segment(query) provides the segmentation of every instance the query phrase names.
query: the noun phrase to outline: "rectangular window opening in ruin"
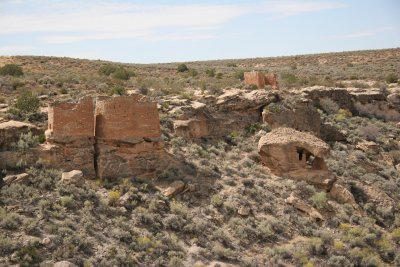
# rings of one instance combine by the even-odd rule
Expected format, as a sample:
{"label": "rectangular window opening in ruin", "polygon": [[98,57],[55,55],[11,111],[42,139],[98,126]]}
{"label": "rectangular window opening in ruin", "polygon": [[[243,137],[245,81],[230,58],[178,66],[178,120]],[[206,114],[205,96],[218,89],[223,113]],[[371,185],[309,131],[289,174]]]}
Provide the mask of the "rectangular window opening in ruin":
{"label": "rectangular window opening in ruin", "polygon": [[297,148],[297,150],[299,161],[302,161],[303,157],[304,150],[305,149]]}

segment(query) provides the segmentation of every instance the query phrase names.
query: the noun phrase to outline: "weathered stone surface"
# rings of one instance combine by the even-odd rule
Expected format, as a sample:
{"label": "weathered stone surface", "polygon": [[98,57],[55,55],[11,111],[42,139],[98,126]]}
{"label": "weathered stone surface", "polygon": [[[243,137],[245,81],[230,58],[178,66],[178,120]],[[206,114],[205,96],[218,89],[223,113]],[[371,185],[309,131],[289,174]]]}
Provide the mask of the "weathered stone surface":
{"label": "weathered stone surface", "polygon": [[163,164],[164,147],[161,138],[161,134],[158,111],[156,103],[150,101],[147,97],[139,95],[132,95],[127,97],[117,97],[113,98],[103,97],[98,99],[96,106],[96,146],[95,144],[96,155],[97,175],[101,178],[111,178],[116,176],[123,177],[138,175],[146,176],[146,174],[152,173],[158,168],[162,168]]}
{"label": "weathered stone surface", "polygon": [[358,206],[351,192],[344,186],[337,183],[335,183],[332,187],[329,192],[329,195],[338,202],[341,203],[347,203],[351,205],[355,208],[358,209]]}
{"label": "weathered stone surface", "polygon": [[388,102],[393,105],[397,105],[396,106],[400,105],[400,94],[396,93],[393,93],[387,96],[387,98]]}
{"label": "weathered stone surface", "polygon": [[238,214],[242,216],[249,216],[251,209],[249,207],[245,206],[240,206],[238,210]]}
{"label": "weathered stone surface", "polygon": [[321,139],[328,142],[339,141],[346,141],[346,137],[345,133],[342,132],[336,128],[333,124],[329,123],[323,123],[321,124],[320,135]]}
{"label": "weathered stone surface", "polygon": [[40,159],[42,164],[50,168],[59,169],[65,171],[69,171],[80,168],[84,175],[88,177],[94,178],[95,174],[93,156],[94,147],[83,148],[75,147],[69,147],[68,145],[52,144],[42,144],[37,147],[22,151],[5,151],[0,153],[0,167],[5,168],[14,167],[18,164],[23,163],[29,166],[35,164]]}
{"label": "weathered stone surface", "polygon": [[[285,127],[292,128],[299,131],[311,132],[315,134],[316,136],[320,136],[321,126],[321,121],[320,116],[316,109],[308,103],[298,103],[296,107],[293,109],[288,108],[283,105],[279,105],[279,108],[274,108],[267,106],[262,113],[263,122],[268,124],[272,129],[281,127]],[[278,104],[270,104],[275,106]]]}
{"label": "weathered stone surface", "polygon": [[21,173],[23,174],[9,175],[3,178],[3,180],[5,185],[9,185],[13,183],[21,183],[25,184],[29,182],[29,179],[30,175],[26,173]]}
{"label": "weathered stone surface", "polygon": [[278,83],[277,74],[273,73],[269,73],[265,75],[265,84],[267,85],[271,85],[272,89],[276,89],[275,90],[279,88]]}
{"label": "weathered stone surface", "polygon": [[43,131],[34,125],[27,123],[16,121],[14,121],[10,120],[12,121],[1,122],[0,125],[0,150],[7,150],[11,149],[12,144],[18,141],[20,137],[21,134],[25,134],[31,131],[33,135],[39,135],[43,133]]}
{"label": "weathered stone surface", "polygon": [[133,95],[125,97],[116,97],[112,98],[108,97],[99,97],[97,101],[95,114],[96,118],[96,130],[95,135],[97,139],[108,140],[114,140],[135,143],[146,138],[150,139],[153,138],[158,139],[161,135],[159,116],[156,103],[150,101],[148,97],[141,95]]}
{"label": "weathered stone surface", "polygon": [[217,97],[209,97],[205,100],[207,104],[196,102],[175,108],[170,112],[175,112],[180,114],[174,124],[175,134],[187,138],[214,137],[220,137],[228,135],[235,131],[241,131],[248,128],[252,124],[261,122],[261,109],[266,105],[277,100],[278,97],[276,93],[263,90],[250,90],[231,89],[225,90],[223,94]]}
{"label": "weathered stone surface", "polygon": [[348,109],[355,115],[356,111],[353,104],[353,98],[346,88],[331,88],[320,86],[314,86],[312,87],[305,88],[299,91],[293,91],[294,95],[295,94],[301,93],[304,98],[311,100],[316,107],[321,106],[319,102],[320,100],[325,98],[329,98],[337,103],[340,108]]}
{"label": "weathered stone surface", "polygon": [[358,143],[357,142],[356,149],[357,149],[361,150],[365,152],[372,151],[376,152],[377,148],[378,150],[378,146],[375,142],[371,141],[363,141]]}
{"label": "weathered stone surface", "polygon": [[305,170],[310,171],[314,170],[321,171],[328,170],[323,159],[329,152],[329,146],[324,142],[318,138],[308,133],[300,132],[290,128],[277,128],[259,139],[258,149],[262,162],[271,169],[271,171],[279,174]]}
{"label": "weathered stone surface", "polygon": [[383,120],[388,121],[400,121],[400,112],[389,105],[387,101],[376,101],[368,102],[364,103],[357,100],[354,104],[356,110],[358,114],[362,116],[373,117]]}
{"label": "weathered stone surface", "polygon": [[301,93],[304,97],[313,101],[313,105],[317,106],[321,106],[319,101],[325,98],[329,98],[335,102],[341,108],[348,109],[353,114],[358,114],[362,116],[374,117],[388,121],[400,121],[400,106],[392,103],[396,103],[397,99],[396,95],[390,95],[389,99],[383,91],[377,88],[359,89],[361,88],[330,88],[319,86],[304,88],[299,92],[292,91],[295,93]]}
{"label": "weathered stone surface", "polygon": [[261,72],[255,71],[251,71],[253,72],[245,72],[244,75],[244,80],[245,84],[251,85],[255,85],[260,89],[265,87],[265,77],[263,73]]}
{"label": "weathered stone surface", "polygon": [[157,169],[161,169],[165,166],[167,159],[165,158],[164,145],[162,141],[154,142],[143,141],[139,143],[134,144],[115,142],[117,141],[103,141],[99,140],[96,144],[97,174],[98,178],[117,178],[135,176],[140,175],[138,176],[145,177],[154,173]]}
{"label": "weathered stone surface", "polygon": [[63,172],[62,175],[61,180],[63,183],[70,184],[74,184],[79,186],[83,184],[84,184],[83,174],[82,171],[78,170],[73,170],[69,172]]}
{"label": "weathered stone surface", "polygon": [[76,267],[78,266],[68,261],[60,261],[55,263],[54,263],[53,267]]}
{"label": "weathered stone surface", "polygon": [[324,218],[317,210],[300,199],[294,196],[293,192],[285,201],[287,203],[292,205],[296,208],[303,212],[307,213],[311,218],[318,220],[324,220]]}
{"label": "weathered stone surface", "polygon": [[92,141],[94,136],[94,108],[93,99],[90,97],[85,97],[77,103],[67,103],[69,102],[54,103],[49,106],[48,117],[48,128],[46,131],[46,138],[48,142],[63,143],[70,143],[77,140],[88,140],[89,145]]}
{"label": "weathered stone surface", "polygon": [[175,134],[182,137],[187,138],[196,138],[205,137],[209,135],[208,130],[207,122],[205,118],[203,117],[199,119],[180,120],[174,121],[174,126]]}
{"label": "weathered stone surface", "polygon": [[277,75],[273,73],[269,73],[265,75],[261,72],[257,71],[254,71],[250,72],[245,72],[244,75],[244,80],[245,84],[251,85],[255,85],[260,89],[265,87],[265,85],[271,85],[273,89],[278,89],[278,86]]}
{"label": "weathered stone surface", "polygon": [[179,180],[180,181],[175,181],[171,184],[165,189],[163,190],[163,194],[167,197],[172,197],[177,194],[183,191],[184,187],[185,187],[185,183],[184,182]]}

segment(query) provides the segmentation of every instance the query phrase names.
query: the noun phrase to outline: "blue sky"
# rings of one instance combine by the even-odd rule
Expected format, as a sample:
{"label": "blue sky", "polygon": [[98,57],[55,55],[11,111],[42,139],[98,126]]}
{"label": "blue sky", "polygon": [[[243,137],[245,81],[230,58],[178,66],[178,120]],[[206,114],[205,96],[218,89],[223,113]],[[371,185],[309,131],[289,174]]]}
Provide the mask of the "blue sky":
{"label": "blue sky", "polygon": [[235,0],[231,1],[221,0],[184,1],[112,0],[0,0],[0,55],[33,55],[62,56],[136,63],[145,63],[277,56],[342,51],[400,47],[400,0],[395,0],[276,0],[253,1]]}

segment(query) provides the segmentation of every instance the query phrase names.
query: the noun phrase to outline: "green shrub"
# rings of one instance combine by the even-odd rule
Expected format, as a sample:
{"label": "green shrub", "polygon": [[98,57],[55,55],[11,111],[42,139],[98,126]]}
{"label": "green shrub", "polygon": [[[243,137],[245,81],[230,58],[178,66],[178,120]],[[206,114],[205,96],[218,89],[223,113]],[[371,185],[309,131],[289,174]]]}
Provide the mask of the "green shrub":
{"label": "green shrub", "polygon": [[294,74],[290,73],[283,73],[280,78],[281,78],[282,85],[283,84],[289,86],[293,86],[297,84],[298,80],[298,79]]}
{"label": "green shrub", "polygon": [[321,209],[325,207],[326,207],[327,201],[327,197],[325,192],[318,192],[314,194],[310,199],[315,207]]}
{"label": "green shrub", "polygon": [[118,190],[112,190],[114,191],[110,191],[108,195],[109,205],[113,206],[117,204],[121,196],[121,192]]}
{"label": "green shrub", "polygon": [[196,77],[198,74],[198,73],[195,69],[191,69],[190,68],[189,73],[192,77]]}
{"label": "green shrub", "polygon": [[134,77],[135,75],[133,71],[126,70],[125,68],[121,67],[119,68],[118,68],[112,73],[112,77],[116,79],[124,80],[128,80],[131,78],[129,77]]}
{"label": "green shrub", "polygon": [[399,79],[397,74],[393,73],[391,73],[387,75],[386,80],[387,83],[397,83]]}
{"label": "green shrub", "polygon": [[178,72],[185,72],[189,70],[187,66],[188,65],[181,63],[183,64],[179,64],[177,68]]}
{"label": "green shrub", "polygon": [[338,121],[343,121],[347,119],[352,117],[352,113],[347,109],[339,109],[339,110],[335,115],[335,120]]}
{"label": "green shrub", "polygon": [[99,70],[99,74],[107,76],[111,76],[116,79],[125,80],[129,80],[130,78],[135,76],[135,74],[133,71],[125,69],[125,68],[121,66],[117,66],[109,64],[102,66]]}
{"label": "green shrub", "polygon": [[63,196],[62,198],[61,196],[60,202],[61,200],[61,205],[68,208],[73,208],[75,206],[75,202],[73,196]]}
{"label": "green shrub", "polygon": [[235,78],[240,80],[243,81],[244,79],[244,71],[242,70],[243,71],[239,71],[235,73]]}
{"label": "green shrub", "polygon": [[102,75],[108,76],[115,72],[116,71],[118,67],[111,64],[108,64],[103,66],[99,69],[99,73]]}
{"label": "green shrub", "polygon": [[39,136],[34,136],[31,131],[27,133],[21,133],[19,138],[18,142],[12,144],[11,146],[16,150],[24,150],[33,147],[37,146],[39,143]]}
{"label": "green shrub", "polygon": [[4,76],[7,75],[18,77],[23,75],[23,71],[21,67],[19,65],[13,64],[7,64],[1,68],[0,69],[0,75]]}
{"label": "green shrub", "polygon": [[14,107],[19,111],[24,114],[35,113],[38,111],[39,105],[39,99],[32,92],[28,91],[23,91],[18,97]]}
{"label": "green shrub", "polygon": [[209,77],[215,77],[216,73],[215,74],[215,69],[208,69],[207,68],[206,73]]}
{"label": "green shrub", "polygon": [[111,88],[110,94],[113,95],[125,95],[126,93],[126,91],[124,87],[120,86],[115,86]]}

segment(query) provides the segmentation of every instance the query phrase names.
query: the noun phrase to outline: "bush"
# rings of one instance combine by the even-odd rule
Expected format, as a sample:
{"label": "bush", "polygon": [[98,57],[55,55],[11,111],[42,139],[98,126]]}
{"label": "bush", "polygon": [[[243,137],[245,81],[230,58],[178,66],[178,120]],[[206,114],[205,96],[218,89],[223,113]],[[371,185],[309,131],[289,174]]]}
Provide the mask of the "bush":
{"label": "bush", "polygon": [[39,143],[39,137],[37,136],[32,135],[32,132],[27,132],[29,133],[21,133],[18,142],[12,144],[11,146],[16,150],[24,150],[33,147],[37,146]]}
{"label": "bush", "polygon": [[109,205],[113,206],[117,204],[119,200],[119,199],[121,196],[121,192],[118,190],[112,190],[114,191],[110,191],[108,195]]}
{"label": "bush", "polygon": [[216,73],[215,74],[215,69],[208,69],[207,68],[206,73],[209,77],[215,77]]}
{"label": "bush", "polygon": [[14,107],[19,111],[24,114],[28,114],[35,113],[38,111],[39,105],[39,100],[32,92],[28,91],[23,91],[18,97]]}
{"label": "bush", "polygon": [[18,77],[23,75],[23,71],[21,67],[19,65],[13,64],[7,64],[1,68],[0,69],[0,75],[4,76],[7,75]]}
{"label": "bush", "polygon": [[389,73],[391,74],[387,75],[386,80],[387,83],[397,83],[399,79],[398,78],[397,74],[393,73]]}
{"label": "bush", "polygon": [[320,209],[326,207],[327,201],[326,193],[324,192],[317,192],[319,193],[315,193],[310,199],[313,203],[314,206]]}
{"label": "bush", "polygon": [[111,90],[110,94],[113,95],[125,95],[126,91],[124,87],[120,86],[115,86],[111,88]]}
{"label": "bush", "polygon": [[183,64],[179,64],[177,68],[178,72],[185,72],[189,70],[187,66],[188,65],[181,63]]}
{"label": "bush", "polygon": [[236,78],[242,81],[244,80],[244,71],[239,71],[235,73],[235,78]]}
{"label": "bush", "polygon": [[126,68],[121,67],[119,68],[118,68],[113,72],[112,77],[116,79],[125,80],[129,80],[130,78],[135,76],[134,72],[124,69]]}
{"label": "bush", "polygon": [[324,111],[328,114],[336,114],[339,110],[339,106],[336,102],[329,98],[321,98],[319,102],[320,105],[323,110]]}
{"label": "bush", "polygon": [[112,75],[113,78],[123,80],[129,80],[130,77],[134,77],[135,75],[135,73],[133,71],[129,70],[127,70],[123,67],[116,66],[114,65],[108,64],[103,66],[99,69],[99,73],[102,75],[108,76]]}
{"label": "bush", "polygon": [[335,115],[335,120],[338,121],[344,121],[344,120],[352,117],[352,113],[347,109],[339,109],[339,110]]}
{"label": "bush", "polygon": [[103,66],[99,69],[99,73],[102,75],[108,76],[115,72],[116,71],[118,67],[110,64],[108,64]]}

